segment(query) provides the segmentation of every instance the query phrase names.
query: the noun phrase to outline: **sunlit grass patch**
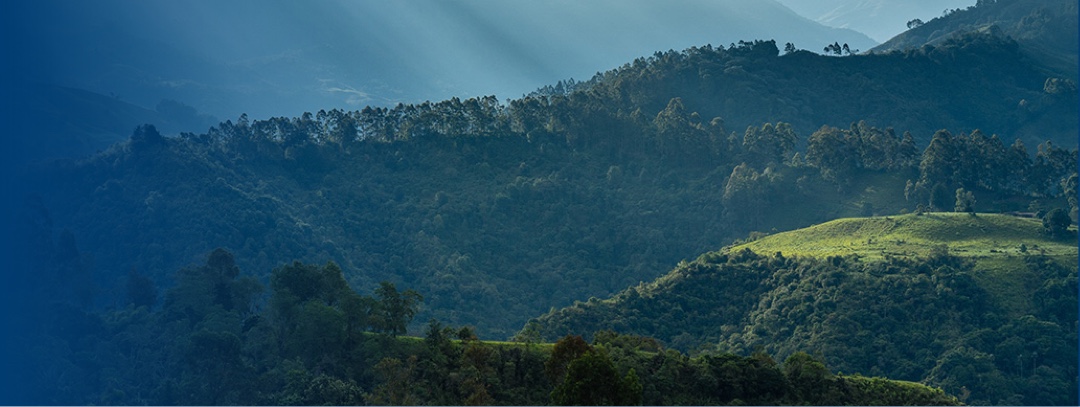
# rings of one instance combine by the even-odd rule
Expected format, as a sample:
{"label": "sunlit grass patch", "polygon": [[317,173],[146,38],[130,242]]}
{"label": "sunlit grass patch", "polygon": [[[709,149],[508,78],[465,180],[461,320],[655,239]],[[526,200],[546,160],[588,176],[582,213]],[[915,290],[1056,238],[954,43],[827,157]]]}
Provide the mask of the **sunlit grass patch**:
{"label": "sunlit grass patch", "polygon": [[947,213],[943,212],[866,218],[851,218],[839,219],[803,229],[764,237],[755,241],[729,248],[730,252],[745,249],[764,254],[782,253],[786,256],[800,256],[821,257],[855,255],[870,260],[879,260],[888,257],[922,257],[944,250],[953,255],[975,258],[1020,257],[1031,254],[1054,256],[1074,257],[1078,254],[1075,240],[1054,240],[1042,233],[1042,224],[1037,220],[998,214],[985,214]]}

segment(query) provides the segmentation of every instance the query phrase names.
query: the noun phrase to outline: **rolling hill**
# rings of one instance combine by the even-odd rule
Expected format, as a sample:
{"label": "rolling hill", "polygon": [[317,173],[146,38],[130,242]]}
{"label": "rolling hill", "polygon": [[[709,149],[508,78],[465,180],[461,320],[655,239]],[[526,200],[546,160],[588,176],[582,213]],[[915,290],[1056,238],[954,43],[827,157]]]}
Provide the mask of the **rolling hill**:
{"label": "rolling hill", "polygon": [[584,334],[606,329],[658,338],[672,346],[706,352],[715,350],[745,352],[759,347],[782,356],[798,349],[821,353],[837,371],[879,374],[941,386],[953,394],[970,393],[960,400],[975,404],[1066,404],[1075,401],[1077,268],[1075,236],[1064,241],[1043,237],[1038,221],[1005,215],[931,214],[837,220],[736,245],[685,262],[657,281],[632,287],[608,299],[594,299],[548,313],[525,326],[550,338],[570,333]]}
{"label": "rolling hill", "polygon": [[[1039,220],[1002,214],[981,214],[974,216],[965,213],[935,212],[919,216],[907,215],[883,217],[838,219],[796,231],[780,233],[726,249],[729,253],[745,249],[758,253],[769,254],[779,252],[786,256],[803,256],[823,258],[831,256],[854,256],[868,260],[881,260],[886,257],[926,257],[946,246],[951,255],[979,260],[992,261],[1015,256],[1024,256],[1028,250],[1044,255],[1065,260],[1076,257],[1077,248],[1074,242],[1053,239],[1042,232],[1043,226]],[[1026,247],[1022,253],[1020,246]]]}

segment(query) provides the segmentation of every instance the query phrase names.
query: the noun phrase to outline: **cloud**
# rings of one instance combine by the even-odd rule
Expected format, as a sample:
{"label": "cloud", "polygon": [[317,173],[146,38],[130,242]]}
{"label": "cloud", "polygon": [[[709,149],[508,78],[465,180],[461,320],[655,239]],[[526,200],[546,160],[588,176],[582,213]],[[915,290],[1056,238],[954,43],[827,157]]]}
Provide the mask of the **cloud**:
{"label": "cloud", "polygon": [[359,90],[349,86],[344,87],[336,86],[324,86],[323,91],[330,93],[341,93],[346,95],[345,103],[352,106],[362,106],[372,100],[372,98],[370,94],[361,90]]}

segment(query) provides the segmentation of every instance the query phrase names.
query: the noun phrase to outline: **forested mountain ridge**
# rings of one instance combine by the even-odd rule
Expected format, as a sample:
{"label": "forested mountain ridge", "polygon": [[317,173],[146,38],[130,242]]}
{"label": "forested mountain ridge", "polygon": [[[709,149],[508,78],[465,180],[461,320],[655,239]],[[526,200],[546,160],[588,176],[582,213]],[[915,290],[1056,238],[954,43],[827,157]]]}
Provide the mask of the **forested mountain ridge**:
{"label": "forested mountain ridge", "polygon": [[1032,59],[1028,50],[1011,39],[988,32],[974,32],[930,46],[863,55],[829,56],[798,50],[780,55],[777,43],[757,41],[720,50],[712,47],[695,47],[682,52],[657,53],[651,58],[642,58],[597,77],[594,92],[628,113],[640,108],[645,113],[662,110],[670,98],[680,97],[688,110],[698,112],[702,118],[721,117],[731,130],[778,120],[789,123],[801,134],[808,134],[823,125],[842,127],[862,119],[877,127],[889,126],[911,132],[918,141],[927,141],[935,131],[943,128],[966,132],[978,129],[1035,145],[1049,139],[1062,146],[1075,146],[1078,124],[1074,113],[1077,107],[1075,81]]}
{"label": "forested mountain ridge", "polygon": [[[987,212],[1033,212],[1045,219],[1047,232],[1063,239],[1077,215],[1076,87],[1030,57],[1019,43],[990,33],[958,37],[934,46],[875,55],[821,56],[764,40],[657,53],[573,86],[552,87],[520,99],[473,98],[255,120],[243,116],[200,133],[165,138],[152,126],[139,126],[129,140],[87,159],[41,163],[16,174],[25,188],[15,243],[15,280],[29,280],[41,307],[23,305],[34,329],[16,334],[43,341],[50,378],[85,369],[99,375],[62,389],[75,400],[92,393],[97,404],[158,402],[307,404],[330,399],[340,403],[408,401],[489,403],[500,400],[573,400],[571,390],[536,387],[536,354],[451,345],[439,323],[467,327],[457,332],[465,340],[533,336],[541,327],[525,321],[548,310],[591,299],[540,319],[561,331],[592,334],[599,318],[628,333],[647,328],[671,347],[706,353],[697,357],[608,354],[581,350],[579,368],[612,377],[621,397],[638,392],[666,403],[802,402],[796,383],[830,378],[828,369],[932,383],[971,403],[1074,403],[1075,385],[1075,263],[1065,267],[1040,251],[1054,248],[1040,238],[985,250],[1011,269],[993,286],[985,265],[945,246],[876,261],[835,255],[826,258],[745,251],[707,254],[663,277],[672,264],[714,250],[754,231],[792,230],[844,217],[880,215],[918,223],[945,217],[942,210],[978,213],[973,219],[995,221]],[[394,335],[425,330],[402,315],[429,323],[426,359],[377,353],[395,347]],[[937,391],[837,375],[838,392],[881,386],[951,401]],[[681,399],[676,377],[703,378],[687,391],[720,391]],[[798,355],[789,369],[752,350],[758,345],[779,356]],[[640,347],[656,341],[607,333],[596,336]],[[430,384],[439,391],[418,395],[386,384]],[[1035,300],[1016,300],[1001,281],[1020,283]],[[864,251],[905,252],[889,240],[882,247],[866,241]],[[352,292],[383,292],[391,307]],[[631,287],[659,278],[650,297]],[[171,287],[160,304],[149,294],[154,286]],[[505,394],[484,393],[497,377]],[[392,284],[416,291],[395,297]],[[161,350],[161,337],[178,346]],[[911,329],[930,320],[929,330]]]}
{"label": "forested mountain ridge", "polygon": [[[849,67],[880,58],[950,68],[933,62],[933,57],[967,52],[970,60],[1016,51],[1016,47],[993,39],[971,38],[930,52],[835,58],[797,52],[779,57],[772,42],[743,43],[732,48],[701,48],[661,54],[599,77],[570,94],[533,96],[504,103],[490,97],[344,112],[335,110],[288,119],[226,122],[207,133],[164,138],[151,127],[139,128],[129,141],[90,159],[37,166],[24,177],[32,190],[26,232],[48,238],[68,229],[75,252],[87,255],[85,272],[96,275],[99,305],[115,302],[124,271],[135,267],[165,285],[170,271],[221,245],[236,252],[239,264],[263,277],[276,265],[295,260],[341,263],[351,284],[361,290],[387,279],[428,293],[427,313],[449,323],[475,325],[483,337],[509,337],[531,316],[578,299],[611,294],[638,281],[650,281],[681,258],[691,258],[755,230],[787,230],[845,216],[951,206],[951,192],[961,187],[976,193],[982,210],[1022,210],[1030,205],[1076,209],[1067,199],[1077,152],[1042,142],[1031,155],[1022,141],[1007,147],[1000,137],[942,131],[916,136],[853,122],[845,129],[822,127],[808,135],[783,122],[729,129],[734,120],[701,114],[681,97],[658,101],[682,89],[703,102],[705,89],[674,86],[678,83],[711,83],[707,72],[742,78],[754,71],[783,83],[770,66],[794,70],[796,64]],[[1051,110],[1038,123],[1067,122]],[[724,64],[746,68],[718,71]],[[1046,102],[1053,110],[1069,104]],[[733,78],[716,84],[743,83]]]}
{"label": "forested mountain ridge", "polygon": [[1038,220],[991,214],[927,213],[868,218],[844,219],[738,244],[682,264],[656,281],[628,289],[608,299],[577,303],[529,322],[524,331],[546,337],[610,330],[653,337],[678,348],[741,353],[759,347],[780,357],[799,350],[822,355],[832,369],[922,382],[942,387],[969,404],[1075,405],[1077,389],[1076,341],[1077,263],[1075,229],[1065,232],[1069,237],[1052,237]]}
{"label": "forested mountain ridge", "polygon": [[1078,10],[1076,1],[1064,0],[979,0],[976,5],[963,9],[946,10],[944,15],[929,21],[913,20],[909,23],[909,30],[897,35],[888,41],[873,48],[871,52],[887,52],[940,44],[947,40],[976,31],[992,32],[996,35],[1010,37],[1022,45],[1032,56],[1064,77],[1076,81],[1080,34],[1077,20]]}

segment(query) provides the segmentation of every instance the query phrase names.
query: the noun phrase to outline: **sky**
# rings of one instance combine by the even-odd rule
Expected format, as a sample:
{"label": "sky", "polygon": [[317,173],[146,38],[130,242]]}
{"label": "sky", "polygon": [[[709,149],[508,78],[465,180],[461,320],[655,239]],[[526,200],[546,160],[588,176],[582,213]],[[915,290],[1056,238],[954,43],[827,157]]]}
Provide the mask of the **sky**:
{"label": "sky", "polygon": [[864,51],[907,28],[903,24],[915,16],[927,20],[941,14],[944,5],[964,6],[964,0],[689,0],[669,1],[635,0],[422,0],[400,1],[336,0],[309,2],[277,0],[188,1],[142,0],[99,0],[92,2],[42,0],[22,3],[6,2],[6,54],[18,54],[27,81],[84,89],[152,110],[164,99],[175,100],[223,120],[246,113],[251,117],[290,116],[329,108],[358,109],[367,106],[496,95],[502,100],[517,98],[540,87],[571,78],[582,80],[654,52],[708,44],[725,45],[741,40],[772,39],[816,52],[834,40]]}
{"label": "sky", "polygon": [[877,42],[882,43],[907,29],[906,23],[916,18],[925,21],[940,16],[948,9],[963,8],[974,5],[976,0],[805,0],[777,0],[782,4],[799,14],[807,18],[831,27],[852,29],[868,35]]}

